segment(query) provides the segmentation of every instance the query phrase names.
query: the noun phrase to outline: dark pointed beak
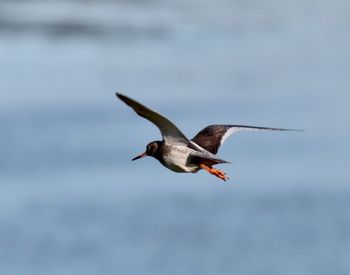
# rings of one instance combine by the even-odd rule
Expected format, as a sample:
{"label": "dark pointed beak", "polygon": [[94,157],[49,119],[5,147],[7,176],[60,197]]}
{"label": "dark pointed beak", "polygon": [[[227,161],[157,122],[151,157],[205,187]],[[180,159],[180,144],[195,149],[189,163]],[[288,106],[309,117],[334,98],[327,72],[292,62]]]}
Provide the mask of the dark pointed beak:
{"label": "dark pointed beak", "polygon": [[141,154],[132,159],[132,161],[142,158],[148,155],[147,154],[146,152],[145,152]]}

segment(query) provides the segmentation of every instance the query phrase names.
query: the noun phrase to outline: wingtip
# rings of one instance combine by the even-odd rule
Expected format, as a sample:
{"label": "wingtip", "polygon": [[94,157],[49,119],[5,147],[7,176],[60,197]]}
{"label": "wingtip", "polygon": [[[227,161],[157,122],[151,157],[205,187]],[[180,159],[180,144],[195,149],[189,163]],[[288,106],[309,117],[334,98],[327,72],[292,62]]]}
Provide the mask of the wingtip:
{"label": "wingtip", "polygon": [[115,94],[117,98],[126,103],[126,102],[130,100],[128,97],[122,94],[117,91]]}
{"label": "wingtip", "polygon": [[123,95],[117,91],[115,94],[117,98],[118,96],[119,99],[123,97]]}

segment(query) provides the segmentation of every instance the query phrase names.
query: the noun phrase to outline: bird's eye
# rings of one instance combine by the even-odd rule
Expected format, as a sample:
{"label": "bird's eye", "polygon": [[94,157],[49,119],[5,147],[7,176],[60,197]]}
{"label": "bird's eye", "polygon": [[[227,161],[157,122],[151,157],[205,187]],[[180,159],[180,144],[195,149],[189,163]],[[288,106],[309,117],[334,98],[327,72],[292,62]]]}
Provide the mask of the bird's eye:
{"label": "bird's eye", "polygon": [[150,145],[147,145],[146,149],[148,152],[151,148]]}

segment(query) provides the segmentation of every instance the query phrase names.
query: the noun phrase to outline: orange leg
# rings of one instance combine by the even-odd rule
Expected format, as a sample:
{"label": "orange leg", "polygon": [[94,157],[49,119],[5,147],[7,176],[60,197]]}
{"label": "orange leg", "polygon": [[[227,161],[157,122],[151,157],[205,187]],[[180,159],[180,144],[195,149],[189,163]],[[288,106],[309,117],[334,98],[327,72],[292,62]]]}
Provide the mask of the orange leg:
{"label": "orange leg", "polygon": [[229,177],[222,171],[211,167],[204,164],[200,164],[199,166],[203,169],[210,173],[210,174],[214,175],[219,178],[225,181],[229,179]]}

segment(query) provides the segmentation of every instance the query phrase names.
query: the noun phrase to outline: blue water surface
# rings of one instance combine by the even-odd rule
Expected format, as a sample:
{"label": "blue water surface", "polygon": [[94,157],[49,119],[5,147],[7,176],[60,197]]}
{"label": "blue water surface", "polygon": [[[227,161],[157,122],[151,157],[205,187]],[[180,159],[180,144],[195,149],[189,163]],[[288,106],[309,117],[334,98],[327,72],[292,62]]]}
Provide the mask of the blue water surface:
{"label": "blue water surface", "polygon": [[[350,148],[349,107],[350,29],[348,19],[349,1],[331,2],[325,0],[307,3],[301,0],[235,1],[186,0],[175,1],[38,1],[0,1],[0,200],[0,274],[182,274],[267,274],[344,275],[350,273],[350,177],[348,172]],[[147,142],[161,138],[158,129],[137,115],[114,96],[116,91],[129,95],[168,117],[190,137],[209,124],[224,123],[305,129],[305,132],[242,132],[230,138],[219,152],[220,157],[233,163],[220,166],[232,179],[225,183],[203,171],[196,174],[176,174],[162,167],[156,160],[149,158],[131,162],[131,158],[144,151]]]}

